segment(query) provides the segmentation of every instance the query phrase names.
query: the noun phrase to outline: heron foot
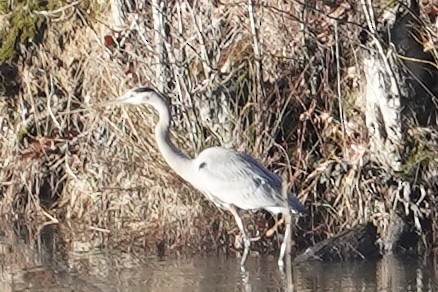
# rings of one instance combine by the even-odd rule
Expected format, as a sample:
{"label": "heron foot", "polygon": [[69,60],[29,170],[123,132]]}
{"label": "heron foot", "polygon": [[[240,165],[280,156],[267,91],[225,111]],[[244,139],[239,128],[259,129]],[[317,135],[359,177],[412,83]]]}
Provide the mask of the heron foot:
{"label": "heron foot", "polygon": [[284,268],[284,262],[283,258],[279,258],[278,261],[278,265],[280,270],[283,270]]}

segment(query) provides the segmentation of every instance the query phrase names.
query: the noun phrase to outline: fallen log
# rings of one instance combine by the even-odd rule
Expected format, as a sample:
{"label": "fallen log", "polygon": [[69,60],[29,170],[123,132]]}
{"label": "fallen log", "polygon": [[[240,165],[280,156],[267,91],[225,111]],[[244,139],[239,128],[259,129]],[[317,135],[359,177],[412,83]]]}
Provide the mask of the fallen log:
{"label": "fallen log", "polygon": [[310,261],[320,261],[325,262],[330,261],[339,261],[374,258],[380,255],[379,248],[376,243],[377,237],[377,228],[371,223],[358,225],[352,229],[346,230],[333,237],[320,242],[313,246],[308,248],[301,254],[296,257],[293,261],[295,263],[300,263]]}

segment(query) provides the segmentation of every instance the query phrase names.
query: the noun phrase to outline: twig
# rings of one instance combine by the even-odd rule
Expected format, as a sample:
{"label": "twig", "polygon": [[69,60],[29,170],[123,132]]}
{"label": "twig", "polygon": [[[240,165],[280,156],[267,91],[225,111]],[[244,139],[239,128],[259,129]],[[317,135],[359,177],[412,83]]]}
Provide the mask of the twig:
{"label": "twig", "polygon": [[49,92],[47,92],[47,109],[52,120],[56,127],[60,130],[62,129],[62,127],[57,120],[52,110],[51,105],[51,98],[54,91],[55,93],[55,90],[53,84],[53,79],[51,75],[50,78],[50,87],[51,87]]}
{"label": "twig", "polygon": [[166,59],[165,56],[165,52],[164,41],[165,37],[164,26],[164,9],[167,5],[167,0],[152,0],[153,28],[154,26],[156,53],[155,57],[156,63],[156,74],[157,89],[162,92],[165,90],[167,81],[164,63],[162,62]]}
{"label": "twig", "polygon": [[[83,1],[81,0],[77,0],[79,1],[75,1],[60,8],[49,11],[42,10],[40,11],[34,11],[35,14],[37,14],[45,16],[53,16],[56,14],[61,13],[68,9],[73,7],[81,3]],[[115,1],[119,1],[117,0],[112,0]]]}
{"label": "twig", "polygon": [[262,52],[260,47],[258,35],[258,29],[256,23],[256,17],[255,17],[253,0],[248,0],[248,9],[250,24],[253,41],[253,47],[256,69],[256,73],[255,71],[257,85],[256,104],[260,104],[259,94],[263,98],[265,95],[263,89],[263,83],[262,60],[262,55],[261,57]]}
{"label": "twig", "polygon": [[24,186],[26,186],[28,192],[28,196],[32,201],[34,205],[34,207],[38,209],[42,214],[50,220],[55,223],[59,223],[58,219],[57,219],[45,211],[41,206],[39,202],[39,199],[38,201],[34,198],[34,194],[33,194],[31,189],[28,183],[24,173],[21,174],[21,179]]}
{"label": "twig", "polygon": [[340,67],[340,63],[339,42],[338,23],[337,19],[335,22],[334,20],[335,42],[336,61],[337,83],[337,89],[338,101],[339,111],[342,129],[343,141],[343,147],[344,155],[347,150],[345,138],[346,134],[345,125],[345,119],[342,102],[341,94],[341,84]]}
{"label": "twig", "polygon": [[205,77],[206,79],[210,79],[211,75],[211,66],[210,61],[211,61],[208,54],[206,45],[205,40],[205,34],[203,26],[203,23],[201,18],[196,16],[194,12],[194,8],[190,8],[190,12],[192,17],[192,19],[197,29],[196,28],[196,33],[198,37],[198,41],[200,42],[200,47],[202,60],[202,64],[204,69]]}

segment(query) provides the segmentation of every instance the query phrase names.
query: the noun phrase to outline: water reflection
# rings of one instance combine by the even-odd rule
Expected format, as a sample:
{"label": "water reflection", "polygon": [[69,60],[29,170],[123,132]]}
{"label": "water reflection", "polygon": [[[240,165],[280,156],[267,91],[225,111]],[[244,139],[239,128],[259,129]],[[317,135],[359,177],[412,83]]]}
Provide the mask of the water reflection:
{"label": "water reflection", "polygon": [[86,236],[76,236],[74,240],[60,235],[56,226],[47,226],[40,228],[25,230],[9,229],[0,223],[0,291],[179,291],[356,291],[433,291],[437,289],[435,257],[409,258],[385,257],[378,261],[347,263],[310,263],[293,266],[290,275],[280,273],[275,256],[248,258],[247,272],[240,272],[239,259],[222,256],[175,258],[160,259],[140,253],[101,250],[98,244],[91,244],[92,240]]}

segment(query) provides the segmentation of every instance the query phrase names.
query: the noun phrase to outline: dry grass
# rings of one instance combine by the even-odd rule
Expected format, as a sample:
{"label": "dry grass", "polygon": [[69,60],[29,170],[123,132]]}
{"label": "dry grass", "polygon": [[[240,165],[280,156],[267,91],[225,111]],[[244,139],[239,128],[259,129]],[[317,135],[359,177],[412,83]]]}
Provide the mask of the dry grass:
{"label": "dry grass", "polygon": [[[175,176],[164,163],[156,148],[152,133],[156,115],[147,109],[128,107],[98,110],[92,104],[109,99],[136,85],[152,85],[165,88],[174,106],[174,142],[192,156],[211,145],[229,146],[251,153],[276,172],[285,173],[299,197],[309,208],[311,216],[299,221],[299,242],[303,246],[320,240],[350,226],[372,220],[384,233],[392,206],[390,195],[394,178],[368,160],[367,146],[368,140],[362,113],[360,94],[357,32],[362,15],[347,2],[333,7],[319,3],[305,9],[301,3],[278,4],[271,1],[255,4],[254,14],[248,13],[247,3],[230,1],[218,3],[181,1],[170,4],[167,13],[168,35],[161,41],[167,55],[159,55],[152,20],[151,7],[131,11],[126,18],[128,28],[116,33],[110,33],[109,3],[94,7],[92,17],[79,6],[69,8],[69,19],[50,19],[44,42],[31,50],[21,47],[21,59],[15,65],[19,72],[19,90],[0,100],[0,181],[1,213],[9,217],[54,222],[80,222],[84,227],[125,248],[165,244],[173,247],[218,241],[215,233],[225,234],[234,224],[229,215],[216,210],[198,193]],[[233,240],[222,236],[219,242],[231,246]],[[171,81],[163,83],[157,70]],[[254,34],[254,24],[260,24]]]}

